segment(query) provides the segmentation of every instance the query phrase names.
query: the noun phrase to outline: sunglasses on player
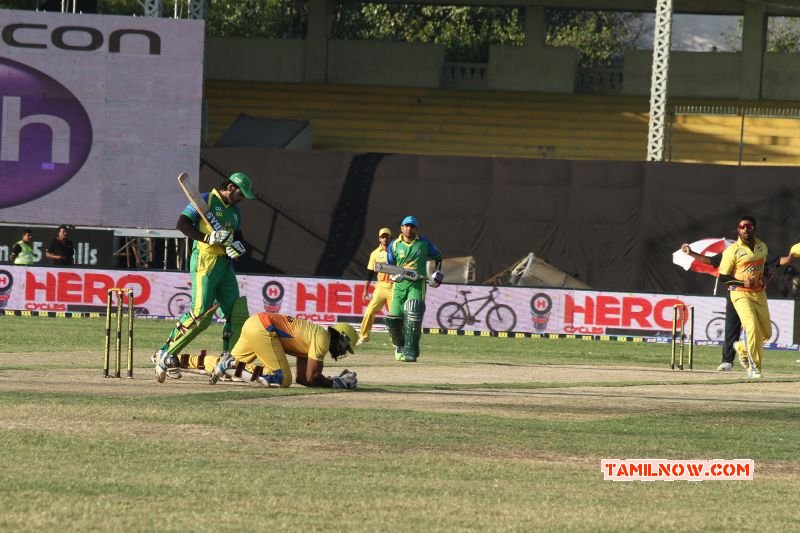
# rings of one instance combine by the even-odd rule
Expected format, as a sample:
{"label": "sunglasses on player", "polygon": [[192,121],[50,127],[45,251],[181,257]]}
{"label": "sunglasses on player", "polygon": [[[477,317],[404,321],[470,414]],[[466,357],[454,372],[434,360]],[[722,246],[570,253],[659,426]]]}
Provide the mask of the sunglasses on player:
{"label": "sunglasses on player", "polygon": [[738,225],[738,229],[745,230],[750,230],[754,229],[755,226],[753,224],[749,223],[743,223]]}

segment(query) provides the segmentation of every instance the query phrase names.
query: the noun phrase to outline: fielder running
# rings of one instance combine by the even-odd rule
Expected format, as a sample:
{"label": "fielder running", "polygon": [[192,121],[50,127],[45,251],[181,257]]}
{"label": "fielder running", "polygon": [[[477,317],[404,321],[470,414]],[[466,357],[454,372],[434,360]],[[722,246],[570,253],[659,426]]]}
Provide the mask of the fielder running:
{"label": "fielder running", "polygon": [[443,274],[441,273],[442,255],[433,243],[424,237],[417,235],[418,220],[413,216],[406,216],[401,223],[401,235],[391,243],[387,256],[389,264],[415,270],[420,276],[415,282],[401,276],[395,277],[389,314],[385,321],[395,347],[395,360],[406,362],[416,362],[420,354],[419,342],[421,335],[421,327],[425,309],[425,278],[427,271],[427,260],[435,260],[435,270],[428,283],[433,287],[437,287],[443,282]]}
{"label": "fielder running", "polygon": [[[346,356],[348,352],[352,354],[358,338],[354,328],[350,324],[341,323],[325,328],[313,322],[287,315],[262,312],[251,316],[245,322],[238,341],[230,353],[224,352],[210,377],[209,384],[215,384],[225,376],[255,381],[268,386],[289,387],[292,382],[292,372],[286,354],[296,356],[296,384],[312,387],[355,389],[357,385],[357,374],[346,370],[336,377],[327,377],[322,374],[325,356],[329,353],[335,361]],[[257,367],[250,366],[257,362]]]}
{"label": "fielder running", "polygon": [[223,328],[223,351],[227,351],[236,340],[242,324],[249,314],[246,300],[240,296],[232,261],[245,253],[240,230],[241,217],[237,204],[245,198],[254,200],[249,177],[243,173],[239,172],[233,174],[216,189],[202,195],[224,229],[215,231],[205,222],[191,203],[180,213],[176,228],[194,241],[190,263],[192,302],[191,312],[182,315],[166,340],[154,356],[156,381],[163,383],[169,371],[171,377],[180,377],[177,356],[197,335],[208,327],[214,313],[208,313],[216,301],[227,320]]}
{"label": "fielder running", "polygon": [[762,377],[762,364],[763,344],[771,335],[771,324],[765,289],[765,267],[768,250],[767,245],[755,237],[756,221],[752,216],[742,216],[736,229],[740,238],[724,250],[719,268],[720,280],[724,282],[738,281],[742,283],[730,283],[730,298],[742,323],[745,334],[745,341],[734,344],[739,356],[740,363],[747,369],[747,378],[756,379]]}
{"label": "fielder running", "polygon": [[391,230],[387,228],[381,228],[378,233],[379,245],[370,255],[367,267],[369,275],[365,283],[364,294],[364,299],[369,302],[364,314],[359,333],[358,345],[369,342],[372,328],[376,315],[387,302],[391,306],[393,284],[388,273],[377,273],[377,281],[373,294],[369,295],[369,288],[373,278],[376,274],[375,269],[376,263],[387,263],[387,252],[391,237]]}

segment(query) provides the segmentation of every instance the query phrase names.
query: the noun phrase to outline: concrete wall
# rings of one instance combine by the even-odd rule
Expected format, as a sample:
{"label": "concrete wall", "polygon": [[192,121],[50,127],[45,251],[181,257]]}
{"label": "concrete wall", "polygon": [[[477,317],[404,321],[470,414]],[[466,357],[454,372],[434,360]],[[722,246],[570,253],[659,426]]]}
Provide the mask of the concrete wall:
{"label": "concrete wall", "polygon": [[[444,49],[440,44],[329,40],[326,64],[319,69],[327,73],[324,82],[409,87],[443,87]],[[307,82],[306,69],[309,58],[304,40],[290,40],[247,38],[209,38],[206,44],[204,76],[209,79],[222,79],[295,83]],[[490,49],[490,63],[486,66],[488,89],[564,93],[574,93],[577,76],[578,51],[570,48],[524,47],[493,45]],[[743,91],[742,55],[738,53],[672,52],[670,60],[670,78],[669,95],[674,97],[757,99],[749,96],[752,91]],[[769,53],[764,56],[763,77],[760,88],[761,99],[769,100],[800,100],[800,54],[783,54]],[[652,52],[648,50],[635,50],[625,53],[622,92],[626,95],[647,96],[650,91]]]}
{"label": "concrete wall", "polygon": [[[741,59],[739,53],[720,53],[672,52],[670,57],[669,78],[669,97],[739,98],[740,63]],[[624,57],[622,93],[626,95],[649,95],[651,80],[652,51],[646,50],[627,51]]]}
{"label": "concrete wall", "polygon": [[227,38],[207,38],[205,52],[205,79],[222,79],[295,83],[304,81],[305,40],[295,40],[228,37]]}
{"label": "concrete wall", "polygon": [[534,46],[491,45],[490,50],[490,57],[488,69],[488,84],[490,89],[562,93],[574,93],[577,76],[578,52],[572,48],[550,48]]}
{"label": "concrete wall", "polygon": [[765,55],[764,62],[762,93],[762,98],[769,100],[800,100],[800,54],[787,54],[769,53]]}
{"label": "concrete wall", "polygon": [[435,44],[394,42],[360,41],[349,41],[329,40],[328,48],[327,81],[331,83],[380,85],[414,87],[440,87],[444,62],[444,46]]}

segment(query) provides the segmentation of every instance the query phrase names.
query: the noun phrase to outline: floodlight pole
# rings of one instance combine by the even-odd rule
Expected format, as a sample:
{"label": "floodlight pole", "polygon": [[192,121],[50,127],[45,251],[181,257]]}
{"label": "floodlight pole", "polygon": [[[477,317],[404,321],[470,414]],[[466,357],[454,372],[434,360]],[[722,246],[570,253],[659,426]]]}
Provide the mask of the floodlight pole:
{"label": "floodlight pole", "polygon": [[652,73],[650,95],[650,107],[647,161],[663,161],[664,152],[665,120],[667,101],[670,48],[672,21],[672,0],[657,0],[654,34]]}

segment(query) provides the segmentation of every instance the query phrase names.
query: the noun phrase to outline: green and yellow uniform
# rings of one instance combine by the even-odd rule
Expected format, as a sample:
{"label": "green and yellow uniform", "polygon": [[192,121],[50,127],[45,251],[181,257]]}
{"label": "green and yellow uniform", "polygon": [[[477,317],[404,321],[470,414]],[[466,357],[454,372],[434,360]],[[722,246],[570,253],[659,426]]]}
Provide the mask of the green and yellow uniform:
{"label": "green and yellow uniform", "polygon": [[[416,271],[420,275],[417,280],[402,279],[394,283],[391,303],[389,309],[390,313],[385,320],[395,348],[395,359],[399,361],[415,362],[420,354],[421,327],[425,309],[425,301],[427,266],[427,260],[433,260],[439,263],[442,258],[441,252],[426,238],[417,235],[411,242],[406,242],[401,235],[390,244],[387,257],[388,263]],[[416,218],[411,225],[416,226]]]}
{"label": "green and yellow uniform", "polygon": [[[223,316],[230,317],[234,303],[240,295],[232,260],[227,256],[224,246],[217,244],[213,245],[200,241],[194,241],[190,261],[190,268],[192,303],[191,315],[187,313],[178,320],[183,324],[193,316],[200,316],[218,302]],[[222,227],[232,233],[240,229],[240,212],[237,206],[227,204],[216,189],[202,195]],[[210,234],[213,230],[202,218],[191,203],[180,213],[192,221],[202,234]],[[223,350],[229,350],[228,342],[232,329],[231,321],[227,320],[223,328]],[[170,341],[180,333],[180,328],[176,326],[161,349],[169,350]]]}
{"label": "green and yellow uniform", "polygon": [[761,371],[763,348],[763,344],[771,335],[771,324],[765,289],[764,279],[766,259],[768,251],[766,244],[762,241],[756,238],[752,249],[739,238],[736,242],[724,250],[718,272],[722,275],[729,275],[740,281],[750,280],[755,284],[752,289],[739,286],[731,286],[730,298],[741,320],[745,335],[745,342],[748,354],[757,370]]}
{"label": "green and yellow uniform", "polygon": [[391,243],[387,255],[388,263],[416,271],[420,276],[417,281],[403,280],[394,283],[393,290],[393,298],[389,310],[391,315],[402,315],[405,302],[409,300],[419,300],[424,301],[426,287],[424,278],[427,274],[427,262],[431,260],[440,261],[443,256],[436,246],[425,237],[417,236],[411,243],[406,243],[401,236]]}

